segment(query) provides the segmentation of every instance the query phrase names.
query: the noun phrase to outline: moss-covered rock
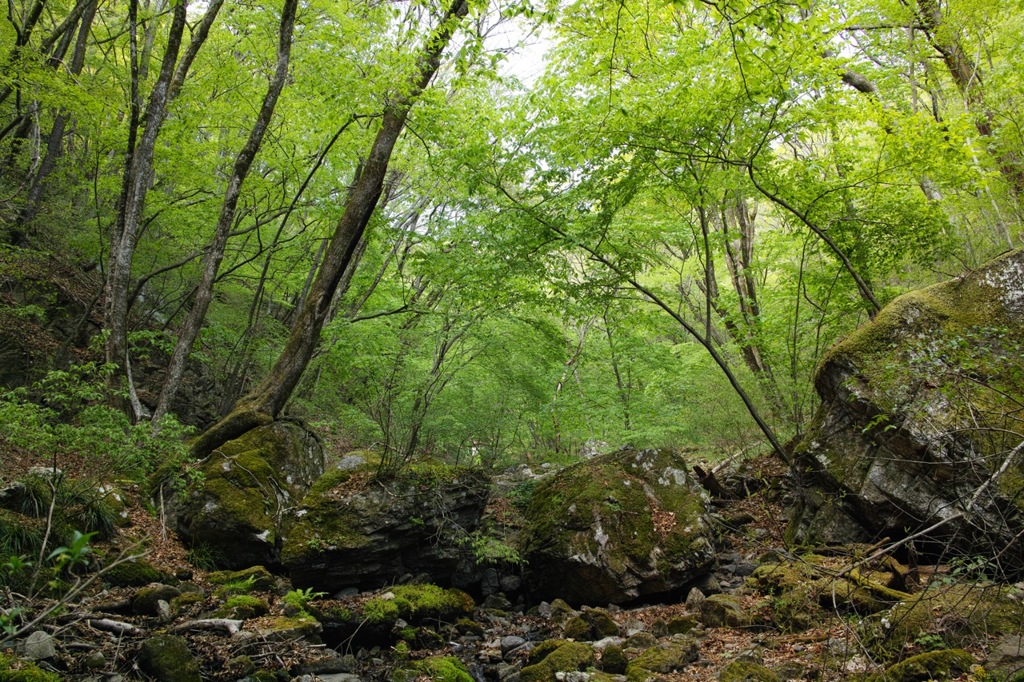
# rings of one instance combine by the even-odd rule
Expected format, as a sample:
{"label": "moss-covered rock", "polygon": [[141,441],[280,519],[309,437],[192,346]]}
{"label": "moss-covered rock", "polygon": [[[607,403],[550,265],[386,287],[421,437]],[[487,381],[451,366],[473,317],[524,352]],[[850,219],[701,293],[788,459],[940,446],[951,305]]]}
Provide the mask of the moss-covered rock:
{"label": "moss-covered rock", "polygon": [[744,627],[750,624],[750,618],[744,609],[740,601],[736,596],[727,594],[715,594],[709,596],[700,604],[700,618],[705,627],[711,628],[726,627]]}
{"label": "moss-covered rock", "polygon": [[264,566],[252,566],[241,570],[233,571],[218,571],[208,574],[207,579],[212,583],[219,586],[232,586],[226,593],[237,594],[253,592],[266,592],[273,591],[277,585],[277,580]]}
{"label": "moss-covered rock", "polygon": [[780,676],[760,664],[750,660],[743,659],[733,661],[726,665],[719,673],[719,682],[780,682]]}
{"label": "moss-covered rock", "polygon": [[615,645],[610,645],[603,650],[601,654],[600,663],[601,670],[607,673],[614,674],[624,674],[628,664],[628,660],[623,651],[622,647]]}
{"label": "moss-covered rock", "polygon": [[426,675],[434,682],[474,682],[474,679],[464,664],[458,659],[452,656],[437,656],[418,661],[414,667],[421,675]]}
{"label": "moss-covered rock", "polygon": [[686,461],[679,452],[669,449],[639,451],[627,449],[574,465],[537,484],[526,511],[527,524],[521,539],[521,552],[528,566],[527,587],[538,598],[560,597],[572,603],[623,603],[642,597],[670,593],[705,574],[713,565],[714,555],[709,527],[705,519],[706,496],[688,479]]}
{"label": "moss-covered rock", "polygon": [[216,617],[244,620],[259,617],[265,615],[269,612],[269,605],[265,600],[249,595],[235,595],[228,598],[223,607],[216,612]]}
{"label": "moss-covered rock", "polygon": [[863,624],[863,640],[875,657],[883,661],[900,654],[904,644],[926,635],[938,636],[950,647],[964,646],[980,637],[1018,634],[1024,626],[1024,604],[1006,595],[1005,591],[994,586],[977,586],[961,584],[938,587],[933,586],[884,612],[877,614]]}
{"label": "moss-covered rock", "polygon": [[276,565],[279,561],[279,549],[284,511],[296,506],[324,469],[324,454],[319,439],[300,425],[290,422],[275,422],[255,429],[215,450],[201,466],[198,481],[188,489],[185,500],[172,505],[178,531],[187,543],[219,548],[215,560],[225,568],[236,569],[256,565]]}
{"label": "moss-covered rock", "polygon": [[875,319],[828,352],[816,374],[816,387],[823,403],[795,454],[806,488],[801,511],[792,528],[792,538],[815,542],[873,541],[876,537],[896,537],[934,526],[919,549],[944,550],[953,537],[956,549],[969,555],[1002,553],[1002,565],[1024,569],[1024,546],[1016,540],[1024,530],[1024,499],[1018,494],[1024,482],[1024,458],[1006,459],[1019,442],[1018,425],[1023,413],[1018,399],[1024,375],[1024,251],[1012,251],[959,278],[901,296],[885,307]]}
{"label": "moss-covered rock", "polygon": [[545,655],[543,659],[536,663],[524,667],[520,672],[520,682],[555,682],[557,672],[583,671],[595,663],[595,652],[589,645],[577,642],[564,642]]}
{"label": "moss-covered rock", "polygon": [[321,624],[311,616],[302,615],[294,617],[288,617],[284,616],[272,618],[258,629],[258,634],[268,641],[276,641],[305,640],[312,643],[319,643],[322,630]]}
{"label": "moss-covered rock", "polygon": [[199,666],[185,639],[177,636],[163,635],[156,635],[143,642],[138,657],[139,666],[142,671],[158,682],[202,682]]}
{"label": "moss-covered rock", "polygon": [[698,656],[698,644],[694,638],[683,635],[675,635],[671,639],[659,643],[643,652],[628,664],[626,672],[628,680],[645,679],[651,673],[663,674],[678,671],[697,660]]}
{"label": "moss-covered rock", "polygon": [[779,561],[760,564],[746,580],[749,587],[773,595],[772,610],[774,624],[782,630],[799,631],[812,627],[828,614],[837,611],[844,613],[871,614],[888,608],[902,600],[910,598],[909,594],[888,586],[902,583],[902,573],[887,563],[887,570],[870,571],[855,569],[837,577],[834,567],[830,568],[828,558],[813,554],[806,554],[791,560],[775,557]]}
{"label": "moss-covered rock", "polygon": [[45,671],[38,667],[34,662],[24,661],[12,656],[8,656],[0,653],[0,682],[62,682],[58,674]]}
{"label": "moss-covered rock", "polygon": [[956,649],[929,652],[920,654],[895,664],[873,678],[872,682],[923,682],[955,679],[968,672],[975,663],[974,658],[965,651]]}
{"label": "moss-covered rock", "polygon": [[140,587],[157,582],[164,582],[171,577],[155,568],[148,562],[143,559],[137,559],[133,561],[126,561],[107,568],[103,573],[103,581],[114,587]]}
{"label": "moss-covered rock", "polygon": [[155,616],[159,614],[159,602],[163,601],[169,603],[181,595],[181,590],[176,587],[155,583],[136,590],[131,601],[132,612],[139,615]]}
{"label": "moss-covered rock", "polygon": [[407,573],[426,574],[439,580],[449,580],[465,554],[464,537],[477,527],[489,494],[489,477],[480,470],[434,463],[413,466],[388,481],[377,481],[365,470],[332,470],[319,479],[305,497],[284,542],[282,558],[296,587],[309,587],[329,592],[352,586],[366,589],[380,587]]}
{"label": "moss-covered rock", "polygon": [[[459,590],[443,588],[428,584],[410,584],[395,586],[349,608],[324,609],[322,619],[330,635],[331,641],[348,641],[360,644],[380,644],[393,642],[397,638],[407,637],[409,641],[429,645],[434,639],[432,634],[421,631],[420,626],[436,627],[446,625],[466,627],[475,605],[471,596]],[[400,619],[405,622],[407,631],[395,631],[395,626]]]}

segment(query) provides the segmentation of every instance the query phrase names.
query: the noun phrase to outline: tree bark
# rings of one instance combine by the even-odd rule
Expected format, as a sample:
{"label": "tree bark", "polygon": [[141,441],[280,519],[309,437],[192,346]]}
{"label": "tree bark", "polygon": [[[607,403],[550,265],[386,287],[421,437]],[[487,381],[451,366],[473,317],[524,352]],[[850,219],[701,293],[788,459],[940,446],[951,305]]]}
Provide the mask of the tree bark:
{"label": "tree bark", "polygon": [[[144,217],[145,199],[153,177],[156,142],[171,103],[183,84],[191,65],[208,35],[209,29],[224,0],[215,0],[211,2],[197,32],[193,37],[180,61],[178,59],[187,18],[187,3],[183,0],[175,5],[167,43],[159,74],[153,86],[146,107],[143,130],[136,147],[128,149],[129,161],[126,167],[119,212],[110,241],[104,314],[108,335],[105,348],[107,361],[123,368],[128,367],[128,311],[130,304],[132,263]],[[133,61],[133,69],[137,75],[137,65]],[[133,418],[138,419],[143,415],[135,413]]]}
{"label": "tree bark", "polygon": [[263,101],[261,109],[245,144],[236,157],[225,195],[212,242],[203,261],[202,275],[192,307],[182,326],[167,370],[167,374],[153,416],[155,426],[168,411],[180,385],[186,364],[212,299],[214,286],[234,219],[242,187],[272,119],[275,107],[286,82],[295,22],[297,0],[286,0],[281,17],[276,69]]}
{"label": "tree bark", "polygon": [[460,21],[469,11],[465,0],[453,0],[439,25],[425,43],[419,70],[409,82],[409,93],[385,110],[382,122],[367,159],[349,195],[345,210],[336,227],[319,273],[293,327],[285,347],[265,379],[249,394],[242,398],[231,413],[214,425],[192,443],[193,455],[203,456],[227,441],[237,437],[254,427],[271,422],[281,411],[291,396],[315,351],[322,329],[328,317],[336,290],[378,203],[392,152],[413,104],[428,85],[440,66],[442,54]]}

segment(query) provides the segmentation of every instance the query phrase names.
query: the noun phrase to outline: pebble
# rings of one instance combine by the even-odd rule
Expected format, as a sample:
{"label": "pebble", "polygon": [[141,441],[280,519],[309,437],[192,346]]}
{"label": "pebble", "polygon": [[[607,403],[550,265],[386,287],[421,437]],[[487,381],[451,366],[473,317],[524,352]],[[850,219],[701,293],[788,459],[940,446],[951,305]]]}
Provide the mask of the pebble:
{"label": "pebble", "polygon": [[517,636],[512,635],[501,638],[500,643],[500,648],[503,654],[507,654],[512,651],[526,644],[526,640],[524,638]]}
{"label": "pebble", "polygon": [[53,658],[56,653],[53,637],[47,633],[42,631],[36,631],[29,635],[23,645],[23,656],[28,659],[36,661]]}

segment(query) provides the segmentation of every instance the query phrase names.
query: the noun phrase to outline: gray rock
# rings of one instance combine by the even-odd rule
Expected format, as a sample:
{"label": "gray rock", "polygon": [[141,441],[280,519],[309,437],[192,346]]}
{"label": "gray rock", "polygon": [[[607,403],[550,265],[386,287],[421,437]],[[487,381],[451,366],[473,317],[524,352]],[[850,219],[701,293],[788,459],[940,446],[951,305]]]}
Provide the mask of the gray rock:
{"label": "gray rock", "polygon": [[22,651],[22,655],[29,660],[38,661],[53,658],[56,654],[55,646],[53,637],[48,633],[41,631],[35,631],[28,636],[23,644]]}
{"label": "gray rock", "polygon": [[168,602],[160,598],[157,602],[157,617],[164,623],[169,623],[173,618],[170,606]]}
{"label": "gray rock", "polygon": [[102,651],[91,651],[86,657],[86,666],[92,670],[96,670],[104,668],[107,662]]}
{"label": "gray rock", "polygon": [[671,449],[649,450],[625,449],[571,466],[538,483],[526,511],[522,552],[527,568],[525,588],[534,598],[561,598],[572,604],[622,603],[671,593],[711,572],[714,561],[712,529],[707,517],[707,495],[688,476],[688,465],[680,452]]}
{"label": "gray rock", "polygon": [[809,544],[872,540],[895,529],[909,534],[932,527],[924,544],[939,548],[952,542],[963,556],[1001,554],[1001,566],[1012,566],[1024,574],[1024,545],[1017,540],[1024,531],[1024,519],[1018,511],[1019,480],[1024,472],[1019,456],[1012,462],[1007,457],[1020,440],[993,438],[991,433],[1018,427],[1009,425],[1016,409],[1024,360],[1019,350],[1024,338],[1024,251],[1016,249],[959,278],[903,295],[889,303],[875,318],[842,341],[824,357],[814,382],[822,401],[812,428],[794,450],[805,486],[797,528],[799,540]]}
{"label": "gray rock", "polygon": [[349,673],[325,673],[317,676],[321,682],[362,682],[362,678],[357,675]]}
{"label": "gray rock", "polygon": [[503,655],[508,653],[526,644],[528,642],[523,638],[518,636],[510,635],[501,638],[500,643],[500,648]]}
{"label": "gray rock", "polygon": [[365,458],[359,455],[353,455],[349,454],[342,458],[336,463],[334,468],[343,471],[348,471],[357,469],[365,465],[367,461]]}
{"label": "gray rock", "polygon": [[284,540],[280,558],[296,587],[332,592],[346,587],[373,588],[389,583],[406,574],[425,574],[431,582],[447,581],[458,566],[464,552],[463,537],[477,527],[489,494],[489,477],[482,471],[464,468],[437,468],[428,487],[414,474],[400,475],[384,484],[352,489],[345,487],[341,476],[333,486],[335,473],[329,473],[305,497]]}

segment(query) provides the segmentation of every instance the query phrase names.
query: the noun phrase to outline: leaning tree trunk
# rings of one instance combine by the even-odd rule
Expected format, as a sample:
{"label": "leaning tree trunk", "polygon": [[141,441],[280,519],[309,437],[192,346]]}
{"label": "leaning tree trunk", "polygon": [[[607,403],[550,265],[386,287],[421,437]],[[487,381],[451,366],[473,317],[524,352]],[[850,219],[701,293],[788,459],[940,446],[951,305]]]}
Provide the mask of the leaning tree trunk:
{"label": "leaning tree trunk", "polygon": [[408,95],[387,108],[367,159],[349,195],[345,210],[336,227],[319,273],[297,317],[285,346],[271,370],[261,384],[238,402],[233,411],[202,434],[192,445],[193,455],[202,456],[251,429],[270,422],[277,417],[291,396],[313,355],[323,327],[329,315],[335,293],[379,200],[392,152],[413,104],[429,83],[440,66],[442,55],[460,20],[468,11],[466,0],[454,0],[441,22],[424,46],[420,69],[411,79]]}
{"label": "leaning tree trunk", "polygon": [[183,324],[167,370],[167,374],[153,416],[154,425],[167,413],[180,385],[187,361],[212,299],[214,286],[235,214],[242,187],[272,119],[273,113],[287,78],[297,4],[298,0],[286,0],[281,16],[278,52],[275,74],[269,86],[260,111],[246,143],[237,155],[227,188],[213,239],[203,263],[202,275],[192,307]]}

